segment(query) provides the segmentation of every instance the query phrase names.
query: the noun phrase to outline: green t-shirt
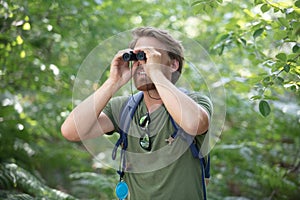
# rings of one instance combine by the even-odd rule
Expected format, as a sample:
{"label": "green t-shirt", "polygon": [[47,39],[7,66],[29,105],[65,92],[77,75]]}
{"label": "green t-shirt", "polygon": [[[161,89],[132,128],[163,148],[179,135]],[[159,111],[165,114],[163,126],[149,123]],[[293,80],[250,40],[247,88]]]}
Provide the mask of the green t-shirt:
{"label": "green t-shirt", "polygon": [[[199,159],[194,158],[189,148],[189,144],[178,136],[170,146],[166,141],[175,130],[168,113],[166,109],[163,105],[150,114],[151,120],[147,129],[141,128],[138,124],[141,117],[145,115],[147,110],[143,99],[136,110],[128,132],[128,144],[126,156],[126,170],[124,178],[129,188],[129,195],[128,199],[133,200],[199,200],[203,199],[202,173]],[[116,97],[111,99],[105,108],[104,113],[110,118],[114,125],[115,131],[119,132],[119,127],[120,113],[123,105],[128,99],[128,97]],[[197,93],[192,93],[188,95],[205,109],[211,116],[212,104],[208,98]],[[140,140],[148,132],[151,142],[151,150],[146,150],[141,147]],[[199,135],[194,138],[199,149],[203,140],[205,135]]]}

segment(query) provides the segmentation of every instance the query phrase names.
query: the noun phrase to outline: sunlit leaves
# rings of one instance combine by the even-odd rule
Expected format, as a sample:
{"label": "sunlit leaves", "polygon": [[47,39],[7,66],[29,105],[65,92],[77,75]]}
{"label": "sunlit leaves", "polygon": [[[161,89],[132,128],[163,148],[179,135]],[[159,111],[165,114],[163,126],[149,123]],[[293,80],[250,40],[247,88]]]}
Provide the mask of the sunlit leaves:
{"label": "sunlit leaves", "polygon": [[255,31],[253,34],[254,39],[255,39],[261,35],[264,31],[264,28],[260,28],[256,30]]}
{"label": "sunlit leaves", "polygon": [[281,61],[284,62],[286,62],[287,58],[287,55],[284,53],[280,53],[275,56],[275,57]]}
{"label": "sunlit leaves", "polygon": [[263,4],[260,9],[262,9],[260,10],[264,13],[270,10],[271,8],[272,7],[267,4]]}
{"label": "sunlit leaves", "polygon": [[23,49],[20,53],[20,58],[25,58],[26,57],[26,53]]}
{"label": "sunlit leaves", "polygon": [[295,6],[299,8],[300,8],[300,0],[298,0],[295,2]]}
{"label": "sunlit leaves", "polygon": [[25,24],[24,22],[23,29],[24,30],[28,31],[32,28],[31,27],[30,23],[26,22]]}
{"label": "sunlit leaves", "polygon": [[[0,84],[4,95],[7,90],[14,96],[20,97],[23,112],[17,112],[14,104],[1,107],[0,112],[0,144],[1,159],[14,161],[22,164],[44,178],[47,184],[58,185],[67,191],[70,180],[65,178],[66,174],[79,171],[92,170],[88,159],[90,155],[79,145],[64,141],[60,133],[59,127],[62,121],[72,108],[72,86],[81,62],[95,46],[105,39],[117,33],[142,25],[158,26],[186,33],[186,27],[195,32],[194,39],[206,49],[218,68],[227,91],[227,116],[225,128],[226,137],[221,138],[220,143],[228,143],[236,148],[226,152],[217,150],[213,152],[214,160],[212,168],[220,178],[213,178],[212,184],[208,188],[212,194],[221,197],[216,199],[223,199],[227,196],[237,195],[242,197],[264,199],[270,197],[271,192],[266,194],[272,181],[279,199],[290,197],[290,193],[282,192],[286,185],[297,183],[299,179],[298,171],[289,177],[281,177],[282,171],[293,168],[290,155],[295,153],[300,144],[295,135],[299,129],[299,115],[294,116],[288,106],[298,101],[300,84],[300,72],[299,55],[300,51],[299,36],[300,27],[299,18],[299,0],[292,5],[291,1],[269,1],[263,0],[245,1],[197,0],[180,1],[135,1],[130,4],[126,0],[114,1],[46,1],[41,2],[25,1],[0,1],[0,19],[1,23],[0,50],[1,55]],[[109,182],[98,177],[93,178],[85,175],[71,177],[74,195],[89,194],[87,188],[93,191],[100,190],[111,196],[112,191],[104,188],[102,184],[108,186]],[[36,154],[27,154],[28,146]],[[240,189],[239,194],[234,193],[236,186]],[[292,109],[295,113],[300,109],[296,106]],[[283,144],[288,139],[295,143]],[[263,191],[257,192],[257,188],[263,188]],[[261,179],[261,174],[268,174]],[[260,114],[265,117],[256,118]],[[274,176],[278,170],[280,175]],[[86,177],[91,183],[85,182]],[[97,180],[103,181],[98,185]],[[7,98],[2,95],[3,101]],[[274,162],[277,166],[273,168]],[[238,176],[233,173],[238,172]]]}
{"label": "sunlit leaves", "polygon": [[212,13],[214,9],[218,7],[219,4],[223,3],[223,0],[196,0],[191,2],[191,5],[195,14],[202,13]]}
{"label": "sunlit leaves", "polygon": [[257,5],[264,3],[264,0],[254,0],[254,4]]}
{"label": "sunlit leaves", "polygon": [[[251,65],[243,67],[251,69],[256,68],[256,70],[262,69],[262,71],[267,71],[267,75],[262,77],[256,76],[248,77],[250,82],[255,84],[252,86],[262,86],[261,91],[273,91],[272,95],[276,96],[276,90],[282,92],[282,87],[292,82],[298,82],[296,66],[299,66],[299,56],[295,53],[299,51],[299,37],[300,25],[298,25],[300,16],[292,2],[255,0],[256,9],[251,8],[243,9],[244,18],[231,16],[229,23],[227,23],[225,31],[220,32],[215,39],[214,46],[211,48],[212,52],[224,57],[224,59],[229,58],[234,59],[229,53],[239,54],[245,62],[246,59]],[[295,91],[296,87],[285,87],[291,91]],[[260,99],[264,99],[264,94],[259,94]],[[244,23],[239,22],[243,19]],[[223,7],[227,4],[219,6]],[[284,52],[282,49],[284,46]],[[256,94],[251,96],[257,96]]]}
{"label": "sunlit leaves", "polygon": [[18,45],[19,45],[23,44],[23,40],[21,36],[19,36],[21,35],[17,36],[16,41]]}

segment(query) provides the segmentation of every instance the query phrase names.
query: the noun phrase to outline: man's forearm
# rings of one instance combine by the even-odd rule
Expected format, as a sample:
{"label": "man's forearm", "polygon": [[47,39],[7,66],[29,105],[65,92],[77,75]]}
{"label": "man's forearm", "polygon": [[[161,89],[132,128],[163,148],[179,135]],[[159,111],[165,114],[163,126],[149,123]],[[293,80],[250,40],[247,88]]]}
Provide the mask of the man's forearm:
{"label": "man's forearm", "polygon": [[192,135],[200,134],[205,132],[208,128],[209,124],[207,112],[193,100],[177,88],[174,84],[169,81],[161,71],[156,71],[155,74],[151,76],[151,80],[153,81],[160,96],[166,108],[177,124],[183,128],[186,132]]}
{"label": "man's forearm", "polygon": [[73,109],[73,110],[62,125],[61,130],[63,136],[69,140],[75,141],[79,141],[81,139],[88,138],[88,134],[95,134],[95,129],[97,129],[99,135],[103,134],[105,130],[101,130],[101,126],[100,129],[98,123],[98,118],[100,114],[108,102],[114,94],[119,88],[116,87],[116,84],[109,79],[103,83],[103,85],[90,96]]}

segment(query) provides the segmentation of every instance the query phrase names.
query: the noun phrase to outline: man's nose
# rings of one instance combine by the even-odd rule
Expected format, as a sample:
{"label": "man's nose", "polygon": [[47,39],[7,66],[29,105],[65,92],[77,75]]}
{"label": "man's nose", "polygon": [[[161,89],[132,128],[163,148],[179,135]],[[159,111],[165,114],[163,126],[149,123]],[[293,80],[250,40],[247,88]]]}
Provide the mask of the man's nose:
{"label": "man's nose", "polygon": [[145,60],[138,60],[137,63],[138,61],[138,65],[142,65],[146,63]]}
{"label": "man's nose", "polygon": [[138,66],[142,65],[146,63],[144,60],[138,60],[133,62],[135,63],[132,65]]}

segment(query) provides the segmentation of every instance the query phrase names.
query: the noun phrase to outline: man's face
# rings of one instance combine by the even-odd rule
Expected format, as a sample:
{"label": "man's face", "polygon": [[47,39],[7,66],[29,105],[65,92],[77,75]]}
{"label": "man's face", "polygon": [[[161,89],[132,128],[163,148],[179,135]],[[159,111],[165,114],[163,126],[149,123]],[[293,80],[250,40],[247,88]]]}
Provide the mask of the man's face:
{"label": "man's face", "polygon": [[[161,53],[161,60],[159,64],[167,68],[170,64],[170,59],[168,55],[165,47],[161,42],[156,39],[152,37],[143,37],[139,39],[138,40],[134,49],[151,48],[153,48],[160,53]],[[143,91],[151,90],[155,89],[155,86],[151,80],[146,74],[144,68],[143,64],[147,64],[147,61],[142,60],[138,60],[133,62],[133,67],[137,66],[137,68],[134,74],[134,82],[137,89]]]}

